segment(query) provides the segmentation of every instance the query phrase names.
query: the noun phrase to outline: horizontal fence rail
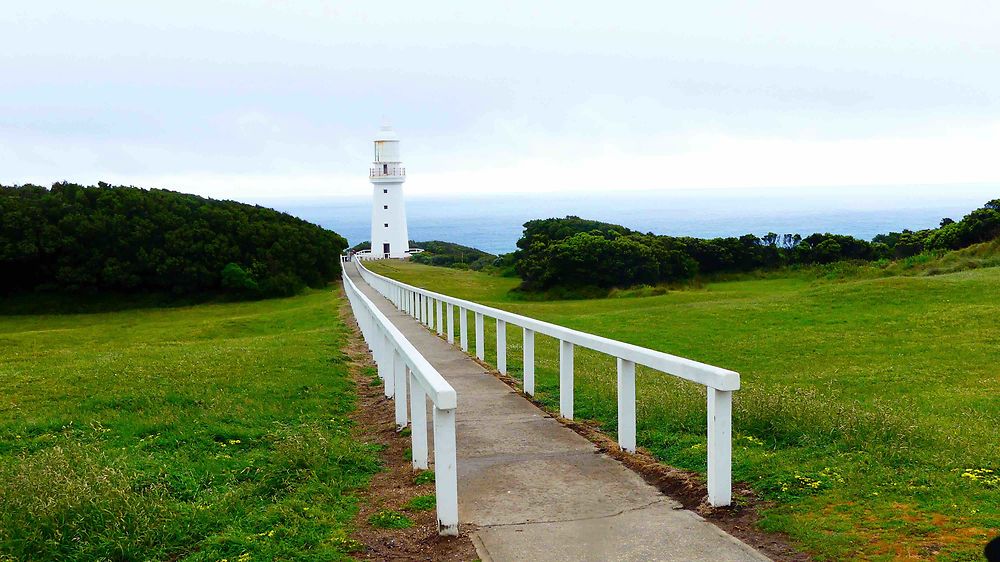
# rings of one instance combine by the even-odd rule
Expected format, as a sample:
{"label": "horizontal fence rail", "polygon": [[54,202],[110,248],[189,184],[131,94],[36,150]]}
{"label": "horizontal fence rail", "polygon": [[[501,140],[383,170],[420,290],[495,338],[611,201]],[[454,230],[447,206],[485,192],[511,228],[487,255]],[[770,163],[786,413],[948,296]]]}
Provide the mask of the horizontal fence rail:
{"label": "horizontal fence rail", "polygon": [[396,425],[399,431],[410,424],[413,469],[428,469],[428,439],[426,401],[430,399],[433,405],[432,413],[436,504],[439,531],[440,535],[458,535],[457,477],[455,419],[457,396],[455,391],[440,374],[419,352],[377,307],[357,288],[344,269],[343,286],[360,329],[376,364],[378,375],[383,381],[385,395],[394,399]]}
{"label": "horizontal fence rail", "polygon": [[448,306],[444,338],[451,343],[455,341],[452,313],[457,308],[459,315],[459,343],[462,350],[469,352],[469,330],[466,316],[470,310],[475,318],[474,351],[477,358],[484,360],[483,322],[488,317],[496,322],[497,351],[496,364],[500,373],[506,373],[506,328],[508,324],[522,329],[523,345],[523,387],[526,394],[535,395],[535,369],[534,338],[537,333],[559,340],[559,394],[560,416],[572,420],[574,401],[574,348],[578,345],[616,358],[618,383],[618,442],[622,449],[632,452],[636,450],[636,419],[635,366],[640,365],[705,386],[707,393],[707,474],[709,503],[714,506],[728,506],[732,500],[732,392],[740,388],[740,375],[736,372],[646,348],[587,333],[409,285],[373,272],[364,267],[360,260],[355,260],[364,280],[398,308],[441,334],[441,304]]}

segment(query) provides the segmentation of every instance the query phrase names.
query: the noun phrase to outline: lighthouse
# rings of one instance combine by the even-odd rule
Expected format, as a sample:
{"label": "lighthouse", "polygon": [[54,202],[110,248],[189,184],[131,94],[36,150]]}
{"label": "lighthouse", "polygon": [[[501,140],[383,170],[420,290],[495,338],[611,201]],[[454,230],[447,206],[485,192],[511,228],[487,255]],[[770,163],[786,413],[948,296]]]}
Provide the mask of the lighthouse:
{"label": "lighthouse", "polygon": [[390,126],[384,125],[374,140],[374,159],[370,172],[370,181],[373,187],[373,199],[371,231],[371,259],[393,258],[401,259],[409,257],[409,241],[402,186],[405,181],[405,170],[402,166],[398,138]]}

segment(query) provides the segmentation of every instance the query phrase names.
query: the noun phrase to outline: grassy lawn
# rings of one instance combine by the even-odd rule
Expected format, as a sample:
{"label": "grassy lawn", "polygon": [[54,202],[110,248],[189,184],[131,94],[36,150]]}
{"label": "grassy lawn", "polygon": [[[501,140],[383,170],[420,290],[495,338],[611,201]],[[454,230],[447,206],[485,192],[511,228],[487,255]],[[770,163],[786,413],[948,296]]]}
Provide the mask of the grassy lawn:
{"label": "grassy lawn", "polygon": [[278,559],[337,560],[347,558],[354,543],[346,537],[357,506],[353,494],[379,468],[376,449],[353,440],[347,415],[353,407],[354,389],[342,350],[348,331],[338,317],[339,298],[332,291],[315,291],[289,299],[84,314],[0,316],[0,560],[265,560]]}
{"label": "grassy lawn", "polygon": [[[1000,532],[1000,270],[995,267],[931,276],[897,276],[829,281],[806,275],[722,282],[660,296],[553,302],[523,302],[506,295],[519,280],[415,264],[378,262],[372,269],[412,284],[571,327],[736,370],[743,376],[734,404],[734,478],[751,484],[770,505],[763,510],[763,528],[788,533],[800,546],[820,559],[862,558],[884,560],[913,557],[947,560],[979,560],[986,540]],[[637,374],[638,442],[672,465],[701,471],[705,469],[705,418],[704,389],[640,368]],[[598,420],[608,433],[615,434],[616,374],[612,358],[578,349],[576,355],[576,417]],[[536,337],[537,386],[541,400],[558,409],[558,354],[555,340]],[[520,375],[521,330],[510,328],[508,336],[508,364],[515,378]],[[486,359],[495,359],[495,324],[487,322]]]}

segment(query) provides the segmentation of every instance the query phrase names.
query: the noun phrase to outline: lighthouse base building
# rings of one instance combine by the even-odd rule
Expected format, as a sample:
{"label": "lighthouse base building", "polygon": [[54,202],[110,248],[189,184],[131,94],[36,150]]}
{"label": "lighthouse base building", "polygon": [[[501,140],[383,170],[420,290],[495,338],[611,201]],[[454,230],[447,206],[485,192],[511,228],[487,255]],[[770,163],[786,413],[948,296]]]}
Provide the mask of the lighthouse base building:
{"label": "lighthouse base building", "polygon": [[383,126],[374,142],[375,155],[370,172],[370,180],[373,190],[373,198],[371,232],[371,247],[370,254],[364,257],[368,259],[404,259],[410,256],[409,240],[403,192],[403,184],[406,178],[405,171],[400,159],[399,140],[390,126]]}

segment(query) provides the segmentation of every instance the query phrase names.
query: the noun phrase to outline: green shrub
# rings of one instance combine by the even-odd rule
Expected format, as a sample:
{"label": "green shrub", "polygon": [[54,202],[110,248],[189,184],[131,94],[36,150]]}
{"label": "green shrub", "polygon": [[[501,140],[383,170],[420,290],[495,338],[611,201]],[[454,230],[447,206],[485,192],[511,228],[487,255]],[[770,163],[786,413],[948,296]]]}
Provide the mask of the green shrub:
{"label": "green shrub", "polygon": [[286,273],[284,272],[273,275],[262,280],[260,284],[261,293],[265,296],[272,297],[286,297],[295,295],[302,291],[306,285],[299,277],[292,273]]}
{"label": "green shrub", "polygon": [[241,267],[237,264],[230,262],[223,268],[221,276],[221,284],[224,289],[235,294],[245,296],[254,296],[260,293],[260,289],[256,281]]}

